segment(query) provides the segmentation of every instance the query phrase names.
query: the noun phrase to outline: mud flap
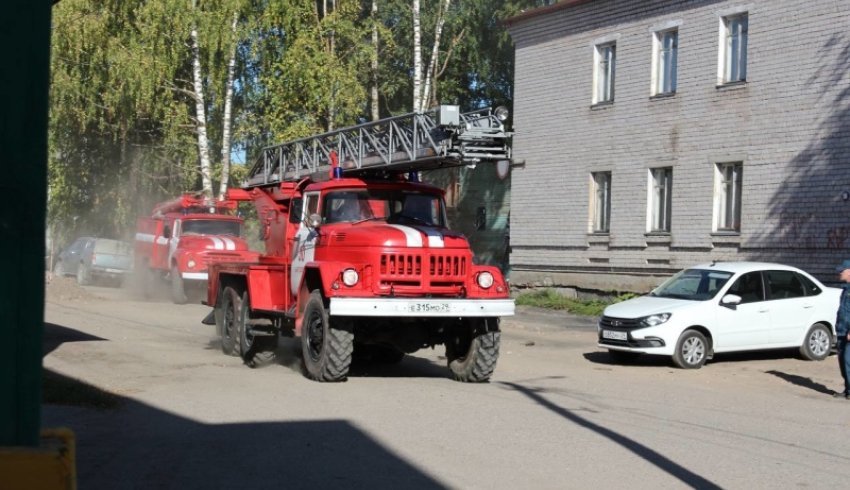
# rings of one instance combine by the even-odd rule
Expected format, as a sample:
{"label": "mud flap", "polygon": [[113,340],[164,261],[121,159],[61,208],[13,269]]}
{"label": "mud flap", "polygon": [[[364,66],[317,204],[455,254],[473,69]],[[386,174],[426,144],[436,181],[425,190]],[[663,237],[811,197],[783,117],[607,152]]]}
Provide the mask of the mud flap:
{"label": "mud flap", "polygon": [[202,324],[207,325],[214,325],[216,324],[215,315],[215,309],[212,309],[208,315],[201,321]]}

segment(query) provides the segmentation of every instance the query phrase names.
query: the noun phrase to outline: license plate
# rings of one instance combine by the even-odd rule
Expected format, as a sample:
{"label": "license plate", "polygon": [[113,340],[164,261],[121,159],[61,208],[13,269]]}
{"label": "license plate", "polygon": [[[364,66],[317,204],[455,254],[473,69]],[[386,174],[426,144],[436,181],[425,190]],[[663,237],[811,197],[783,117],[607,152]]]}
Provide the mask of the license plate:
{"label": "license plate", "polygon": [[627,333],[618,331],[602,330],[602,337],[608,339],[616,340],[620,340],[624,341],[627,340]]}
{"label": "license plate", "polygon": [[447,313],[451,311],[451,306],[447,303],[416,302],[412,302],[407,305],[408,312],[413,313]]}

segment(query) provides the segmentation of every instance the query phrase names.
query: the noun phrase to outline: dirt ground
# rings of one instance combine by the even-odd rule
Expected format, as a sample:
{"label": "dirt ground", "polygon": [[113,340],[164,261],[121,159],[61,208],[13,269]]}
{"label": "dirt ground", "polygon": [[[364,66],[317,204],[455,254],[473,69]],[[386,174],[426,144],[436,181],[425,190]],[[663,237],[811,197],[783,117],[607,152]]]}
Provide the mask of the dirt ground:
{"label": "dirt ground", "polygon": [[651,358],[628,364],[613,363],[596,345],[595,319],[523,307],[502,322],[501,355],[492,381],[484,384],[456,383],[449,378],[442,349],[424,349],[392,366],[355,366],[346,383],[323,384],[307,380],[301,373],[299,339],[281,339],[278,362],[264,369],[250,369],[237,358],[222,355],[213,327],[199,323],[210,309],[200,304],[174,305],[167,300],[140,299],[131,288],[78,287],[72,278],[54,278],[47,284],[44,367],[62,400],[43,404],[43,426],[69,426],[77,435],[79,489],[282,488],[445,488],[482,489],[614,487],[645,488],[836,488],[850,479],[850,458],[846,450],[850,424],[850,403],[829,396],[839,379],[834,355],[822,363],[801,361],[792,351],[720,356],[698,371],[675,370],[668,360]]}

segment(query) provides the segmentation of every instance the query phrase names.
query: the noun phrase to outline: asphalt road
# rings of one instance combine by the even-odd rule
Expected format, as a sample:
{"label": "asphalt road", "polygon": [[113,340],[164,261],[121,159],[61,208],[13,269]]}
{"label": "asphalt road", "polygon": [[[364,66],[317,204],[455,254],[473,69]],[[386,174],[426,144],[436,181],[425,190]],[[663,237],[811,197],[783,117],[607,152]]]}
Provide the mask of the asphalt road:
{"label": "asphalt road", "polygon": [[83,294],[47,294],[44,366],[48,371],[120,396],[120,405],[112,410],[48,404],[43,407],[43,427],[68,426],[76,432],[79,489],[370,488],[546,489],[551,488],[844,488],[850,476],[850,401],[832,399],[830,392],[840,384],[835,356],[823,362],[805,362],[788,352],[721,356],[695,372],[675,369],[666,360],[648,359],[629,365],[611,364],[595,343],[594,320],[561,313],[521,308],[515,317],[502,320],[502,354],[490,384],[461,384],[449,379],[442,348],[420,352],[393,366],[356,366],[347,382],[328,385],[309,381],[300,374],[297,339],[282,339],[280,363],[255,370],[220,352],[212,327],[200,324],[208,307],[136,300],[121,290],[88,287]]}

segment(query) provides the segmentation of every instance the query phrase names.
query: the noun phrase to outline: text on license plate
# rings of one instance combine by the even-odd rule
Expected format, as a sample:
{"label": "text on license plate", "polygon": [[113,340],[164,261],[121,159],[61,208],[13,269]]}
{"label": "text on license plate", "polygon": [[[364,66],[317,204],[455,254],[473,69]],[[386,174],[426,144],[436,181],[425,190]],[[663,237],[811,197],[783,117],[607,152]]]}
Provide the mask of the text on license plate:
{"label": "text on license plate", "polygon": [[602,330],[602,337],[604,338],[616,340],[623,340],[623,341],[627,340],[627,333],[618,331]]}
{"label": "text on license plate", "polygon": [[432,303],[429,302],[425,303],[408,303],[408,311],[411,313],[445,313],[450,312],[451,309],[449,303]]}

